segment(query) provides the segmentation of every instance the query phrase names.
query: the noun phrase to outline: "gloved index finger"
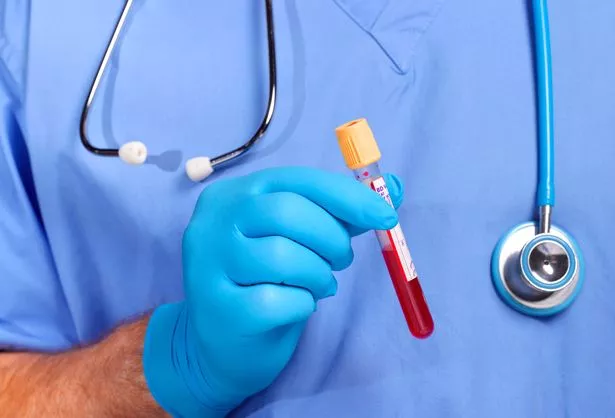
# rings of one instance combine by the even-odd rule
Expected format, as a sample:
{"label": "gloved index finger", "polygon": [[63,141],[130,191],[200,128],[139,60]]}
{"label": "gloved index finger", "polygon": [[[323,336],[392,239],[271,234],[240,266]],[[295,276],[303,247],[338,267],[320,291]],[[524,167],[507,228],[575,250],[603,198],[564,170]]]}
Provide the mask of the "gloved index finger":
{"label": "gloved index finger", "polygon": [[375,192],[351,177],[307,167],[284,167],[263,170],[253,175],[254,187],[261,193],[290,192],[299,194],[320,206],[332,215],[348,224],[359,228],[384,230],[394,227],[398,221],[397,213]]}

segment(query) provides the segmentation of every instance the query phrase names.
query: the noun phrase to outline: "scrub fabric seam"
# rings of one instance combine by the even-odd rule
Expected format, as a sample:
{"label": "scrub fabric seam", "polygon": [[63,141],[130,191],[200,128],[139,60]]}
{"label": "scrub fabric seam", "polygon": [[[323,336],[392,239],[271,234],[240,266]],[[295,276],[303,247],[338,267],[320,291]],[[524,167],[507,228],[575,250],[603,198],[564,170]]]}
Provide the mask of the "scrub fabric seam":
{"label": "scrub fabric seam", "polygon": [[338,7],[345,14],[374,41],[391,62],[398,74],[404,76],[409,73],[412,74],[414,65],[411,60],[416,54],[422,40],[427,33],[431,28],[442,10],[446,0],[437,0],[434,5],[432,13],[425,24],[416,29],[418,34],[414,40],[409,46],[408,57],[408,63],[404,66],[393,54],[388,47],[384,44],[375,28],[391,1],[387,0],[375,17],[372,23],[368,26],[361,23],[356,15],[350,12],[350,10],[338,0],[332,0]]}
{"label": "scrub fabric seam", "polygon": [[[4,66],[10,81],[9,89],[20,104],[24,101],[26,86],[26,71],[29,57],[27,50],[29,46],[30,10],[31,7],[30,2],[24,2],[23,8],[19,10],[19,22],[12,21],[10,28],[19,27],[20,35],[9,36],[9,27],[7,14],[8,3],[0,5],[0,63]],[[19,40],[18,45],[22,48],[16,48],[14,43],[9,40],[16,37]]]}
{"label": "scrub fabric seam", "polygon": [[[58,291],[62,296],[63,307],[70,318],[70,322],[72,326],[72,332],[60,331],[58,334],[65,338],[67,343],[72,344],[78,343],[80,340],[73,313],[68,303],[68,299],[62,282],[45,225],[44,218],[38,207],[33,207],[33,203],[38,204],[38,199],[35,181],[30,166],[30,162],[28,162],[28,169],[32,178],[33,185],[34,201],[28,196],[26,198],[38,226],[39,232],[47,253],[45,258],[48,259],[50,274],[58,287]],[[0,46],[0,87],[3,87],[9,98],[23,111],[23,98],[19,91],[26,88],[24,84],[20,86],[14,75],[11,71],[7,63],[7,58],[14,56],[15,51],[7,40],[6,34],[2,31],[0,39],[3,43]],[[29,160],[30,159],[24,127],[19,118],[17,112],[13,111],[16,123],[18,123],[23,138],[22,143]],[[14,179],[19,179],[20,185],[23,192],[27,195],[27,187],[21,174],[17,168],[12,166]],[[23,66],[21,70],[25,73]]]}
{"label": "scrub fabric seam", "polygon": [[[0,81],[6,88],[5,90],[8,94],[10,100],[16,102],[21,106],[22,102],[22,97],[18,94],[19,90],[19,86],[14,76],[11,72],[7,63],[7,58],[12,55],[12,50],[9,45],[5,43],[4,45],[0,44]],[[0,41],[2,41],[1,37]]]}

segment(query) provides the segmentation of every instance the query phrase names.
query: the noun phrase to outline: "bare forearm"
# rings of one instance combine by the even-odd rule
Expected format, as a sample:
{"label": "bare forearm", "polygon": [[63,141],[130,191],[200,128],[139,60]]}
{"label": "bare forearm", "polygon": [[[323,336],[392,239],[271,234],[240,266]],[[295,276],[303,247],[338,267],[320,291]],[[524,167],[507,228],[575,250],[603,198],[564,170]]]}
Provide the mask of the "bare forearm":
{"label": "bare forearm", "polygon": [[121,327],[103,341],[93,346],[59,354],[9,353],[0,354],[0,411],[10,412],[11,416],[27,417],[51,417],[163,417],[167,416],[157,405],[149,393],[143,374],[141,358],[146,325],[146,320],[142,319],[131,324]]}

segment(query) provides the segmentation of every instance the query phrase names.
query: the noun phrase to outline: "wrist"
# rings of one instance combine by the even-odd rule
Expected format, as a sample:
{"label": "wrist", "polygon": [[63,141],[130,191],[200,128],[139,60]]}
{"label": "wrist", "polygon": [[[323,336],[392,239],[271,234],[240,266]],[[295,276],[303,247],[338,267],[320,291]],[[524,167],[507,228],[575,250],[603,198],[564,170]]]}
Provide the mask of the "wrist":
{"label": "wrist", "polygon": [[181,303],[164,305],[155,310],[149,321],[145,338],[143,357],[143,368],[148,387],[153,397],[167,412],[176,417],[197,417],[220,418],[225,416],[243,400],[219,400],[224,398],[223,394],[214,393],[207,382],[207,377],[204,373],[202,360],[199,355],[199,350],[191,331],[185,303]]}

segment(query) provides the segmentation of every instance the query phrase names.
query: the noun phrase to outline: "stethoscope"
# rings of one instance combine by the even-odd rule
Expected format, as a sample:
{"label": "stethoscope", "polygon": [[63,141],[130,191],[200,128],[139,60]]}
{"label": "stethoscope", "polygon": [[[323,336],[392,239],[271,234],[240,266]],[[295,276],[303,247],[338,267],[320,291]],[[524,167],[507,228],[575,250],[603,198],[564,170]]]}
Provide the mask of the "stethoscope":
{"label": "stethoscope", "polygon": [[[549,316],[560,312],[569,306],[577,296],[584,280],[584,263],[580,249],[573,238],[562,229],[551,224],[552,209],[554,205],[554,156],[552,80],[548,16],[546,0],[533,0],[533,10],[538,106],[539,173],[537,203],[539,216],[537,222],[527,222],[513,228],[500,239],[492,255],[492,277],[497,292],[508,305],[520,312],[534,316]],[[213,158],[197,157],[188,160],[185,167],[188,177],[196,182],[204,180],[220,165],[236,160],[250,150],[266,131],[272,119],[276,101],[276,63],[272,4],[271,0],[265,0],[269,61],[269,98],[265,114],[255,134],[242,146]],[[141,165],[147,160],[147,147],[140,141],[129,142],[116,149],[104,149],[93,146],[87,136],[87,120],[89,112],[134,0],[126,1],[92,83],[83,107],[80,125],[81,142],[87,150],[97,155],[118,157],[128,164]]]}
{"label": "stethoscope", "polygon": [[[203,180],[213,173],[217,167],[235,160],[242,156],[254,146],[259,139],[263,137],[269,126],[274,113],[277,94],[277,73],[272,0],[265,0],[267,28],[269,79],[269,95],[267,107],[261,123],[253,136],[241,146],[213,158],[205,157],[195,157],[188,160],[185,166],[186,173],[191,180],[198,182]],[[123,144],[119,149],[108,149],[95,147],[89,139],[87,133],[87,123],[90,109],[96,97],[102,79],[107,69],[110,59],[113,55],[117,42],[126,22],[134,0],[126,0],[98,67],[82,109],[80,121],[80,135],[81,141],[86,150],[98,156],[118,157],[127,164],[136,165],[144,164],[148,155],[147,148],[142,141],[134,141]]]}
{"label": "stethoscope", "polygon": [[548,14],[546,0],[533,0],[534,37],[536,66],[538,118],[538,156],[539,174],[537,189],[538,222],[529,222],[514,227],[501,238],[492,255],[492,278],[497,292],[507,304],[518,311],[528,315],[542,317],[556,314],[569,307],[580,291],[584,278],[584,262],[581,251],[571,235],[551,223],[552,211],[555,202],[554,193],[554,148],[552,79]]}

